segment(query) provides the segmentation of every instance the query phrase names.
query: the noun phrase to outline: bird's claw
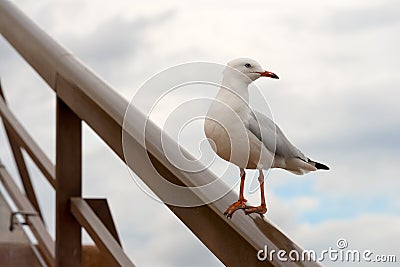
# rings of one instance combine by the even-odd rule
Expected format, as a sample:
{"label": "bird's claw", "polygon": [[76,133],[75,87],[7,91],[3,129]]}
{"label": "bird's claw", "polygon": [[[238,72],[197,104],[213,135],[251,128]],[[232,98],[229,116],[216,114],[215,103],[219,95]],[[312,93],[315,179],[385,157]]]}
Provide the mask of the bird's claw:
{"label": "bird's claw", "polygon": [[246,206],[244,210],[246,215],[253,214],[251,213],[256,213],[260,215],[263,219],[264,218],[264,214],[267,212],[267,208],[266,205],[262,205],[258,206]]}
{"label": "bird's claw", "polygon": [[231,219],[234,212],[238,210],[239,209],[246,209],[247,206],[246,205],[247,200],[245,199],[239,199],[239,200],[232,204],[225,210],[224,215],[229,219]]}

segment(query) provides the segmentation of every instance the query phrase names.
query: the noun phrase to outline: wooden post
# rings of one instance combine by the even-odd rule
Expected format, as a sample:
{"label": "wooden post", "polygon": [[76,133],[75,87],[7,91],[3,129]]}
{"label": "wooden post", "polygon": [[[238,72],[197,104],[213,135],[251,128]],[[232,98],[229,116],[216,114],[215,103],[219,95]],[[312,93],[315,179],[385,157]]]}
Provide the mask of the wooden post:
{"label": "wooden post", "polygon": [[56,267],[62,267],[81,266],[81,252],[82,248],[81,241],[81,227],[70,211],[70,197],[81,197],[82,192],[81,173],[82,152],[81,145],[81,120],[61,99],[57,97],[56,132]]}

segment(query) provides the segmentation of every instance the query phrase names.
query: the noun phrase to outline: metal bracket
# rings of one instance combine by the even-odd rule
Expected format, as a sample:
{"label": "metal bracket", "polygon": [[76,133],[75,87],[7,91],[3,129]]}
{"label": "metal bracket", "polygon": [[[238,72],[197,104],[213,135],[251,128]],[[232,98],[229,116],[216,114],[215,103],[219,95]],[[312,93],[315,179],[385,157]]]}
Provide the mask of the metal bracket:
{"label": "metal bracket", "polygon": [[[28,217],[31,216],[38,216],[38,213],[34,212],[18,211],[14,212],[12,212],[10,216],[10,223],[9,230],[12,232],[14,229],[14,225],[18,224],[25,225],[30,225],[28,221]],[[24,222],[15,222],[15,219],[16,215],[22,215],[24,218]]]}

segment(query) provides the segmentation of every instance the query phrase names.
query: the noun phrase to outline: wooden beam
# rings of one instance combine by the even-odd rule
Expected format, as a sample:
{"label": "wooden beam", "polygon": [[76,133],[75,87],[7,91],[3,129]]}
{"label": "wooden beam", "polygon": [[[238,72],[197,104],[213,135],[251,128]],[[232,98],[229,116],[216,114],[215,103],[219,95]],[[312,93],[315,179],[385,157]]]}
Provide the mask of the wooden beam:
{"label": "wooden beam", "polygon": [[0,99],[0,114],[6,127],[20,146],[22,146],[31,158],[41,171],[53,188],[55,187],[55,169],[53,164],[47,156],[41,149],[29,134],[19,122],[9,109],[1,96]]}
{"label": "wooden beam", "polygon": [[116,227],[108,204],[107,199],[85,199],[86,202],[105,226],[120,246],[122,247],[122,246]]}
{"label": "wooden beam", "polygon": [[[55,253],[54,248],[54,242],[51,237],[44,225],[42,219],[37,216],[29,216],[27,219],[33,233],[35,237],[38,241],[40,251],[44,257],[46,261],[50,266],[54,266]],[[36,212],[30,201],[24,196],[7,171],[4,166],[0,165],[0,179],[3,185],[7,192],[14,202],[18,209],[28,212]]]}
{"label": "wooden beam", "polygon": [[124,252],[121,247],[113,236],[108,230],[106,226],[105,226],[86,202],[86,201],[80,198],[75,197],[71,199],[71,212],[79,222],[86,230],[103,254],[108,260],[111,266],[116,266],[133,267],[134,265],[129,258]]}
{"label": "wooden beam", "polygon": [[[43,221],[42,214],[40,208],[33,186],[31,180],[26,164],[25,160],[22,153],[20,145],[17,142],[13,132],[7,124],[3,120],[3,124],[14,158],[24,189],[28,199],[29,199],[33,206],[39,214]],[[2,89],[2,85],[0,80],[0,96],[6,105],[7,104],[4,93]]]}

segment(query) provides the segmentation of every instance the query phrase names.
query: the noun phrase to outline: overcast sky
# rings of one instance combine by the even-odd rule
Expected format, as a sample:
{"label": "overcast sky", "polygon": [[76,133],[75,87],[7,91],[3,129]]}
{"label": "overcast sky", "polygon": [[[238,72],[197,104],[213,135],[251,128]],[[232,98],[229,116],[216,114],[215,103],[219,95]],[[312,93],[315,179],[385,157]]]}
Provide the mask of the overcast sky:
{"label": "overcast sky", "polygon": [[[399,162],[400,140],[400,90],[399,64],[400,60],[400,2],[395,0],[279,1],[142,1],[47,0],[26,1],[13,1],[30,17],[52,36],[72,52],[128,100],[149,77],[166,68],[183,62],[208,61],[224,64],[231,59],[239,57],[252,57],[267,69],[279,75],[280,81],[260,80],[255,83],[267,98],[276,121],[290,139],[310,157],[331,166],[330,172],[319,172],[300,177],[278,170],[272,171],[266,183],[266,191],[269,210],[266,217],[304,248],[319,250],[335,248],[338,238],[346,238],[351,249],[369,249],[378,254],[396,254],[399,262],[400,232]],[[150,198],[134,183],[125,166],[88,127],[84,127],[84,196],[89,197],[108,197],[125,250],[138,266],[218,266],[222,264],[202,244],[167,208]],[[0,38],[0,69],[1,81],[12,110],[50,157],[54,161],[55,141],[55,95],[3,38]],[[41,205],[45,211],[47,223],[54,232],[54,195],[27,156]],[[12,174],[16,173],[2,128],[0,134],[1,145],[0,156]],[[257,193],[247,197],[256,205],[260,198]],[[349,264],[324,262],[323,265],[350,266]]]}

